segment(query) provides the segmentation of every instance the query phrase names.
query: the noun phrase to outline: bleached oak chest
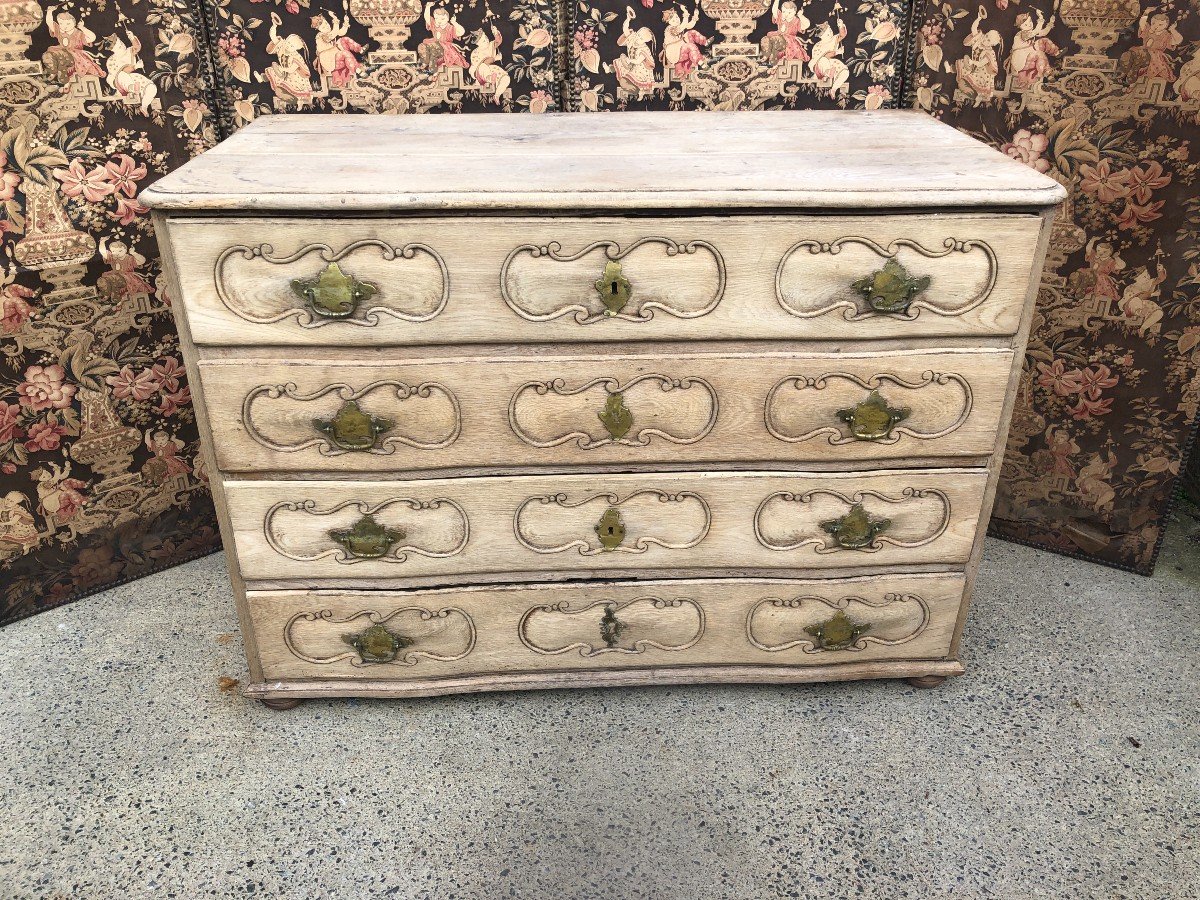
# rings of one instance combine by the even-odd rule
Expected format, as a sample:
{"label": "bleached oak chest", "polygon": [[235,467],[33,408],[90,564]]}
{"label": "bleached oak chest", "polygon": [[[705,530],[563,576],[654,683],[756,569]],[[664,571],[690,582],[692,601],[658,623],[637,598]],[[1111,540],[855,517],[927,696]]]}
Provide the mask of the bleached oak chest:
{"label": "bleached oak chest", "polygon": [[257,122],[147,190],[141,199],[153,206],[249,655],[250,695],[278,707],[325,695],[405,696],[516,687],[907,677],[924,686],[961,672],[958,644],[992,498],[1054,204],[1065,195],[1057,183],[921,114],[809,112],[390,118],[279,116]]}

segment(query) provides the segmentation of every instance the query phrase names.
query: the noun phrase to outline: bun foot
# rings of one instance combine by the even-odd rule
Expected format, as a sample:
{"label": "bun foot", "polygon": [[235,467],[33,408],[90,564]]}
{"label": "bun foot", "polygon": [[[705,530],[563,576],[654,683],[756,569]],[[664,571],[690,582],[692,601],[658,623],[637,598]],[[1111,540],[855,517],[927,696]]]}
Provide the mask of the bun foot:
{"label": "bun foot", "polygon": [[265,699],[259,700],[263,705],[270,709],[278,711],[288,710],[296,707],[302,702],[302,698],[278,698],[274,699]]}
{"label": "bun foot", "polygon": [[908,684],[917,688],[927,689],[936,687],[940,685],[946,680],[946,676],[938,675],[926,675],[924,676],[912,677],[905,679]]}

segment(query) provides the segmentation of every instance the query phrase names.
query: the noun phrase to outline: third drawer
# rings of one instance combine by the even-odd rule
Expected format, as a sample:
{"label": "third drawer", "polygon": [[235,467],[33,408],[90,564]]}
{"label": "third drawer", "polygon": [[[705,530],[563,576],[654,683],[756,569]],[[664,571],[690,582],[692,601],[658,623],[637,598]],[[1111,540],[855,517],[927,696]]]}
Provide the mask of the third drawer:
{"label": "third drawer", "polygon": [[514,572],[532,578],[719,571],[821,570],[907,565],[963,566],[969,560],[985,493],[986,469],[930,469],[851,473],[705,472],[488,477],[402,481],[226,481],[235,546],[244,577],[252,581],[351,584],[361,581],[415,584],[422,578],[464,584]]}
{"label": "third drawer", "polygon": [[376,353],[364,362],[229,359],[201,361],[200,369],[220,469],[231,472],[281,471],[386,472],[510,466],[812,461],[826,463],[896,459],[984,457],[994,451],[1013,359],[1012,351],[997,349],[837,353],[769,352],[757,349],[692,352],[680,356],[666,350],[596,354],[555,354],[433,358],[381,361]]}

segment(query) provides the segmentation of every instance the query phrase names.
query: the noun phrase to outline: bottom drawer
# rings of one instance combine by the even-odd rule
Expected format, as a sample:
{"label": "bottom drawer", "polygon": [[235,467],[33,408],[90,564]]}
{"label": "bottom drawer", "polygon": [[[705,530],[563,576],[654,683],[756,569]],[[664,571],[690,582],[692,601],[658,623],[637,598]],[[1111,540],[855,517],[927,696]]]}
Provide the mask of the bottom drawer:
{"label": "bottom drawer", "polygon": [[825,666],[843,663],[947,657],[965,587],[963,574],[917,574],[817,580],[719,579],[474,587],[410,591],[250,591],[247,596],[264,681],[305,679],[418,680],[457,676],[685,666]]}

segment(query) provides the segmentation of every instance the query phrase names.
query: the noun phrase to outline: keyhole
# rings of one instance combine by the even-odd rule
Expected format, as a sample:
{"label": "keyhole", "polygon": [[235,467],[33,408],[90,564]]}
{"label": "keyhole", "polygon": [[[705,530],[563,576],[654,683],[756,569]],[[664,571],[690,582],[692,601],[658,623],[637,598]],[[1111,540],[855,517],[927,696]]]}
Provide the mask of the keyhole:
{"label": "keyhole", "polygon": [[618,291],[618,284],[615,280],[610,283],[611,291],[611,295],[616,295]]}
{"label": "keyhole", "polygon": [[608,526],[607,531],[608,535],[612,536],[615,532],[615,530],[613,526]]}

